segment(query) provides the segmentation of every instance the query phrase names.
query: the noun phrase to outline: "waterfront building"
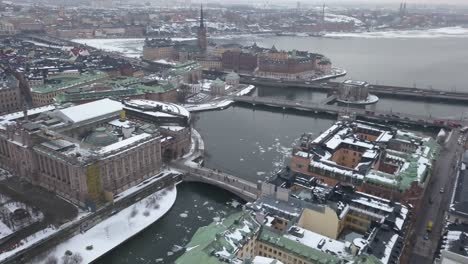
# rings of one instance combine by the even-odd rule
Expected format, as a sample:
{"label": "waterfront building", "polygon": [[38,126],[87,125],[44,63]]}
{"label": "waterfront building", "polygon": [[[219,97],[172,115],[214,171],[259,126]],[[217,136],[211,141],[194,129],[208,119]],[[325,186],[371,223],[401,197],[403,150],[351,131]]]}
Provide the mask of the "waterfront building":
{"label": "waterfront building", "polygon": [[420,202],[431,176],[432,163],[438,154],[438,144],[434,139],[395,129],[388,126],[359,121],[352,122],[340,121],[314,139],[306,134],[301,137],[299,145],[294,148],[290,169],[313,177],[331,186],[339,184],[355,187],[360,191],[394,201],[412,204],[415,208],[419,208]]}
{"label": "waterfront building", "polygon": [[79,205],[94,209],[107,201],[112,201],[114,196],[156,174],[161,170],[163,159],[169,160],[178,158],[190,149],[190,113],[182,107],[174,104],[145,100],[116,101],[107,98],[93,102],[72,106],[61,106],[49,105],[32,109],[28,111],[9,114],[0,117],[0,165],[19,177],[35,185],[39,185]]}
{"label": "waterfront building", "polygon": [[222,53],[222,65],[223,69],[228,70],[232,70],[238,72],[246,72],[251,73],[257,68],[258,62],[257,54],[252,52],[246,52],[234,50],[227,50]]}
{"label": "waterfront building", "polygon": [[378,102],[378,97],[369,93],[370,87],[369,83],[362,81],[346,80],[339,84],[337,101],[340,103],[351,104],[372,104]]}
{"label": "waterfront building", "polygon": [[225,95],[227,90],[226,83],[220,79],[218,77],[217,79],[213,81],[210,85],[210,90],[211,94],[216,95]]}
{"label": "waterfront building", "polygon": [[309,185],[306,178],[298,179],[297,183],[304,188],[293,191],[268,183],[262,184],[262,196],[257,200],[244,206],[243,211],[232,215],[221,221],[199,229],[187,246],[190,250],[176,260],[176,264],[195,263],[249,263],[258,257],[276,260],[286,264],[345,263],[397,263],[402,253],[402,247],[408,232],[408,226],[412,214],[409,208],[403,205],[341,187],[330,187],[314,183]]}
{"label": "waterfront building", "polygon": [[228,74],[225,79],[226,83],[226,85],[228,85],[235,89],[238,88],[238,87],[240,83],[240,77],[237,73],[233,72],[232,72]]}
{"label": "waterfront building", "polygon": [[159,60],[176,60],[177,55],[176,50],[176,42],[174,42],[170,39],[146,39],[144,44],[143,53],[143,59],[152,61]]}
{"label": "waterfront building", "polygon": [[309,79],[314,77],[317,73],[317,71],[321,71],[326,68],[318,68],[319,63],[330,63],[330,71],[322,73],[329,74],[331,70],[331,64],[329,60],[320,55],[294,50],[290,52],[282,51],[278,51],[274,46],[269,50],[258,55],[258,67],[255,71],[255,75],[268,78],[297,79]]}

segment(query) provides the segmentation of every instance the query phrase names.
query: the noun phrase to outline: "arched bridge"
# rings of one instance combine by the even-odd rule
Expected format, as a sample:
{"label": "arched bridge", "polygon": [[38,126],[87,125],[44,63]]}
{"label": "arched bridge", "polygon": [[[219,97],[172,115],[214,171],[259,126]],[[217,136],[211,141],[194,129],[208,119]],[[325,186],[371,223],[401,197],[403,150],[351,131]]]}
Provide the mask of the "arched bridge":
{"label": "arched bridge", "polygon": [[200,182],[210,184],[218,187],[228,191],[247,201],[253,201],[257,199],[260,192],[260,188],[257,184],[235,176],[218,171],[203,167],[193,167],[186,165],[181,162],[177,162],[170,165],[183,173],[182,180],[188,182]]}

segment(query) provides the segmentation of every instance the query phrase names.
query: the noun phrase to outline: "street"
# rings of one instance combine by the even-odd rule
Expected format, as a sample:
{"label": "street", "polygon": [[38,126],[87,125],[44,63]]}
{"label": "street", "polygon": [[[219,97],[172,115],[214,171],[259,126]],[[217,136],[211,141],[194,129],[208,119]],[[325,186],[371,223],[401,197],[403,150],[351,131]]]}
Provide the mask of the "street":
{"label": "street", "polygon": [[[443,227],[445,217],[445,213],[448,209],[451,197],[453,192],[456,174],[459,165],[458,161],[463,151],[462,147],[457,141],[460,135],[459,130],[455,128],[449,140],[441,149],[439,155],[434,165],[431,178],[421,205],[421,210],[419,216],[416,220],[413,237],[410,238],[410,241],[413,245],[409,263],[432,263],[433,259]],[[427,223],[433,220],[433,225],[432,232],[428,233],[429,240],[423,239],[426,233]]]}

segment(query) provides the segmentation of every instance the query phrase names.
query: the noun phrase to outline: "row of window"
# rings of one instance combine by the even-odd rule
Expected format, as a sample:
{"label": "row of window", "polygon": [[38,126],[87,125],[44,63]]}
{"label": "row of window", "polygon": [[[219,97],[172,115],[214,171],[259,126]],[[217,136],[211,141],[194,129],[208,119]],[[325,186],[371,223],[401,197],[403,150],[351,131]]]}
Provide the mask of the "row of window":
{"label": "row of window", "polygon": [[289,254],[285,253],[282,251],[276,249],[276,248],[265,245],[260,243],[259,246],[259,251],[258,255],[261,256],[276,259],[281,261],[286,264],[308,264],[311,263],[301,259]]}

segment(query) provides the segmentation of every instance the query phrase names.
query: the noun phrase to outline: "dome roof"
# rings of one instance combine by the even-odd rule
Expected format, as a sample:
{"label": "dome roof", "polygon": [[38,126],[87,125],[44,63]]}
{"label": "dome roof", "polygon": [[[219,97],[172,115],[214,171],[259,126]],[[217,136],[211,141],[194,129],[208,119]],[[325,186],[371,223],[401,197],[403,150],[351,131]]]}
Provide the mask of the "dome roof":
{"label": "dome roof", "polygon": [[86,137],[85,142],[92,145],[99,146],[105,146],[118,142],[118,138],[114,135],[106,130],[106,128],[102,127],[98,127],[90,135]]}
{"label": "dome roof", "polygon": [[240,78],[240,77],[237,73],[233,72],[229,73],[226,77],[226,80],[239,80]]}
{"label": "dome roof", "polygon": [[225,84],[225,82],[218,78],[216,80],[212,82],[212,85],[220,86],[224,86]]}

